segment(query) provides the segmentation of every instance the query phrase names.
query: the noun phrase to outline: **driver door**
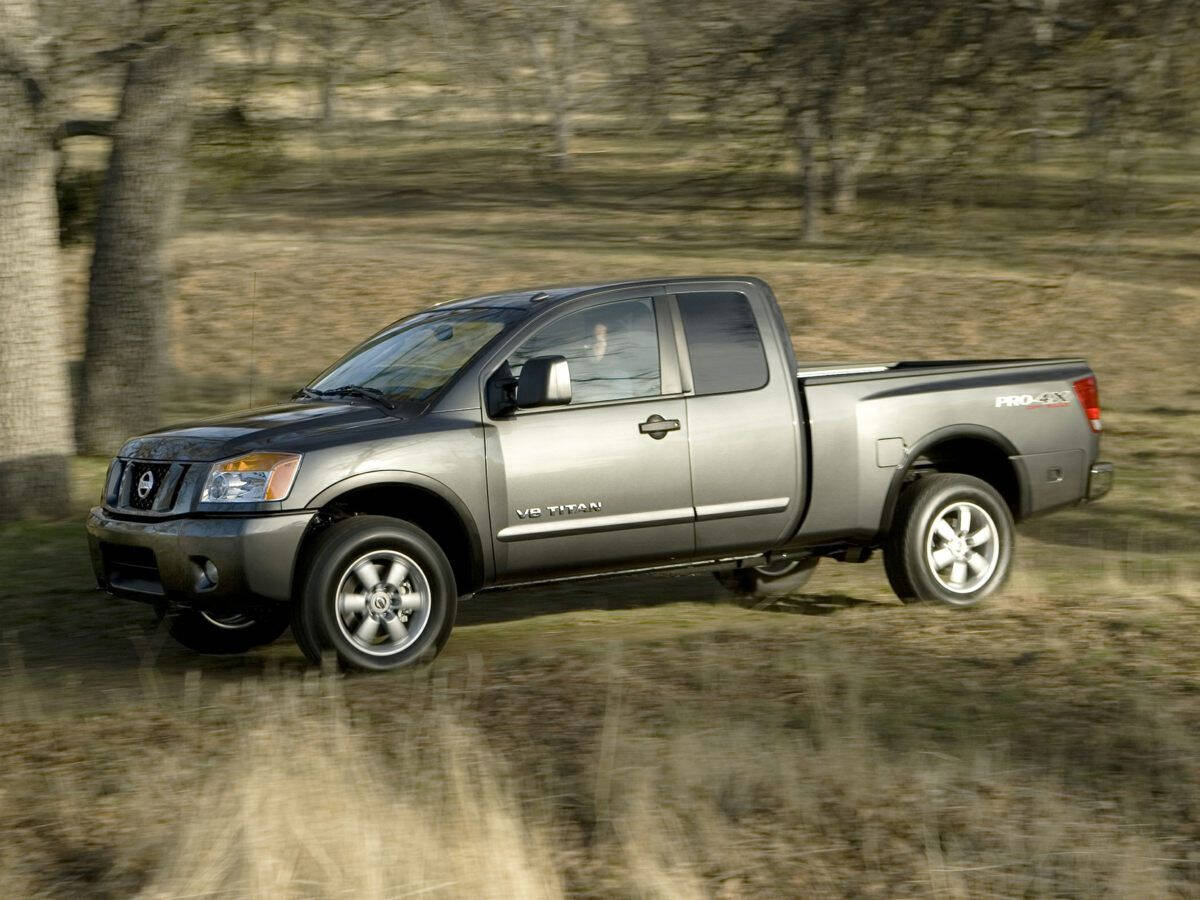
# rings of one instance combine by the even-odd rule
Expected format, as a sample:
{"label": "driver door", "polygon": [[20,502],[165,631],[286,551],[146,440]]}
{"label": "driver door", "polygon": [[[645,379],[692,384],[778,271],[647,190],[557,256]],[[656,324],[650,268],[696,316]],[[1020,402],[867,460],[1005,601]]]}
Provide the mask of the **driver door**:
{"label": "driver door", "polygon": [[487,443],[489,497],[497,575],[509,581],[555,573],[565,574],[634,563],[666,563],[691,557],[695,547],[686,404],[679,389],[673,340],[652,297],[609,302],[571,311],[549,322],[508,357],[515,375],[526,360],[535,356],[562,355],[571,369],[572,399],[569,405],[525,410],[488,422]]}

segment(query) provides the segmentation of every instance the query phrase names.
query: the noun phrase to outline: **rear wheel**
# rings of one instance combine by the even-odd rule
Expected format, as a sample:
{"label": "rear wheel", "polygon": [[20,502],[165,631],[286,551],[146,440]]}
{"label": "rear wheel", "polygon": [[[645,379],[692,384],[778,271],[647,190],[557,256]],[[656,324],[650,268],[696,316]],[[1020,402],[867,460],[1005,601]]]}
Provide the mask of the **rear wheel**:
{"label": "rear wheel", "polygon": [[367,670],[386,670],[433,660],[448,639],[455,617],[457,593],[452,568],[442,549],[426,532],[407,522],[380,516],[356,516],[333,525],[318,538],[295,612],[292,631],[305,656],[317,663],[325,652],[333,651],[343,666]]}
{"label": "rear wheel", "polygon": [[286,603],[275,607],[257,609],[252,611],[219,613],[190,609],[166,610],[169,633],[177,642],[197,652],[208,654],[238,654],[273,642],[281,636],[289,624],[290,611]]}
{"label": "rear wheel", "polygon": [[924,477],[910,485],[901,496],[885,549],[885,570],[893,590],[904,602],[933,601],[959,608],[971,607],[999,588],[1008,577],[1012,561],[1014,533],[1011,511],[995,489],[982,480],[961,474],[938,474]]}

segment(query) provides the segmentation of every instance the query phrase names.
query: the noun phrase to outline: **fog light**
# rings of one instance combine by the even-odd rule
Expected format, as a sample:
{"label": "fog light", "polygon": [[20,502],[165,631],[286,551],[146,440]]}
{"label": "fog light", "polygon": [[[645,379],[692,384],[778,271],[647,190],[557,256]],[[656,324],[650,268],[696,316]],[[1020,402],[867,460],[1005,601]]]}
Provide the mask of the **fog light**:
{"label": "fog light", "polygon": [[216,565],[209,559],[202,557],[192,557],[191,561],[195,568],[195,591],[209,591],[217,586],[219,574]]}

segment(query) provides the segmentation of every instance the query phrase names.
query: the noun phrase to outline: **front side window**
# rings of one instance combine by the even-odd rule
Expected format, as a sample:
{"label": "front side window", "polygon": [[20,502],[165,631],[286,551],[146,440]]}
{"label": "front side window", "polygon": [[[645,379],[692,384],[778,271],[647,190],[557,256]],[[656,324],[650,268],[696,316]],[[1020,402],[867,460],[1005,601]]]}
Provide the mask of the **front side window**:
{"label": "front side window", "polygon": [[611,303],[570,314],[552,323],[525,342],[508,360],[514,375],[518,376],[525,361],[534,357],[559,355],[568,359],[572,389],[572,405],[661,395],[659,349],[655,314],[652,299],[638,299]]}
{"label": "front side window", "polygon": [[451,380],[480,350],[522,316],[518,311],[500,308],[464,308],[416,315],[384,330],[350,352],[309,386],[312,391],[329,391],[350,386],[370,389],[396,401],[421,402],[428,400]]}

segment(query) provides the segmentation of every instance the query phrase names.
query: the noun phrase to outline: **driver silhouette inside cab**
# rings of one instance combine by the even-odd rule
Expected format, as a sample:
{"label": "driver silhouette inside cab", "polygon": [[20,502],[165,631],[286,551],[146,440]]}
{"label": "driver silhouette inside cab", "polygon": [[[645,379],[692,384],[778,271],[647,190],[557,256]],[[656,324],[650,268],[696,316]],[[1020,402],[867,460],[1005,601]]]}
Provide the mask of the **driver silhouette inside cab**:
{"label": "driver silhouette inside cab", "polygon": [[514,354],[510,361],[514,374],[519,374],[525,360],[538,356],[561,355],[568,360],[572,387],[572,405],[658,395],[660,391],[659,355],[656,322],[652,308],[646,299],[620,302],[566,316],[533,337]]}
{"label": "driver silhouette inside cab", "polygon": [[571,374],[573,404],[647,396],[659,393],[657,339],[653,315],[648,309],[636,310],[645,313],[643,322],[636,322],[630,314],[614,315],[615,310],[602,309],[584,317],[582,340],[576,353],[568,355]]}

